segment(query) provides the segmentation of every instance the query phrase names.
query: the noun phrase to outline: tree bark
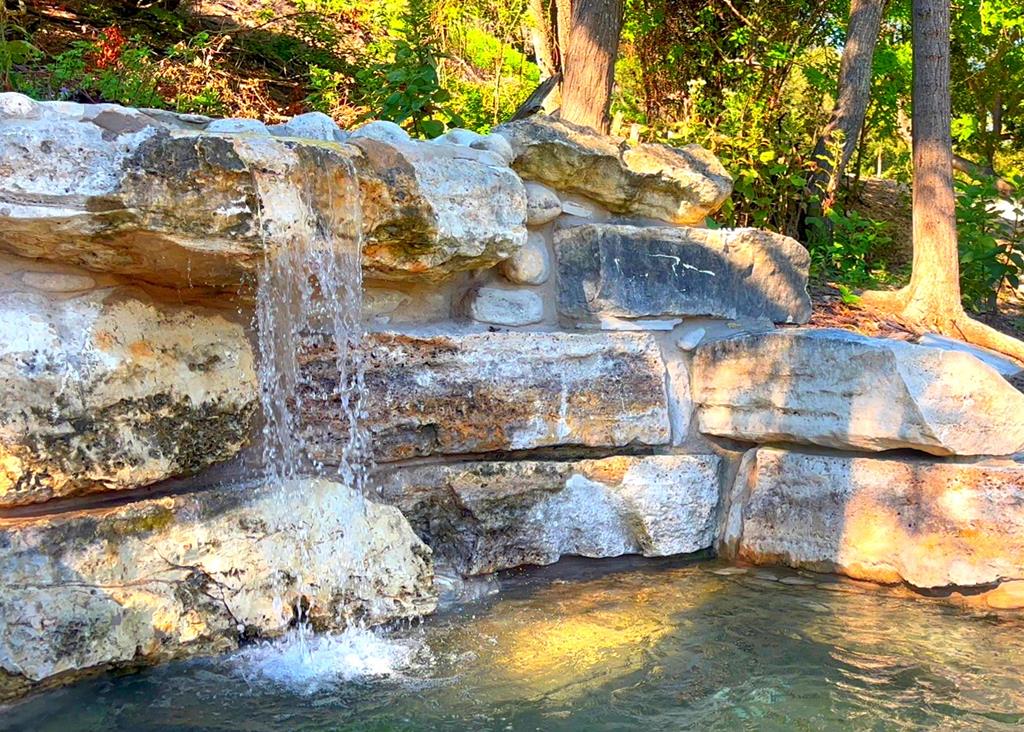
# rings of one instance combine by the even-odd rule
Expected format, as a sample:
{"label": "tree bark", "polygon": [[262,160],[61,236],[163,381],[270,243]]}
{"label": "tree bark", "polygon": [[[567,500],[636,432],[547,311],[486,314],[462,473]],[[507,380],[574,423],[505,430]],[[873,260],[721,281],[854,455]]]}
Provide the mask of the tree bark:
{"label": "tree bark", "polygon": [[896,293],[865,293],[863,303],[899,312],[903,317],[930,330],[998,351],[1024,364],[1024,343],[968,317],[963,309],[961,298],[953,181],[953,159],[951,129],[949,0],[913,0],[913,109],[912,132],[913,188],[913,259],[910,285]]}
{"label": "tree bark", "polygon": [[962,311],[960,292],[952,150],[949,39],[949,0],[913,0],[913,89],[912,148],[913,174],[912,212],[913,228],[913,255],[912,274],[907,297],[907,315],[928,318]]}
{"label": "tree bark", "polygon": [[610,117],[609,113],[616,61],[623,18],[623,0],[575,0],[572,4],[572,18],[562,60],[563,71],[561,119],[589,127],[606,134],[610,131]]}
{"label": "tree bark", "polygon": [[[886,0],[851,0],[846,41],[844,45],[839,72],[837,99],[830,121],[819,137],[814,152],[814,157],[820,167],[810,180],[810,191],[822,200],[838,186],[860,137],[870,98],[873,56],[879,35]],[[843,148],[835,166],[829,156],[829,148],[837,130],[843,133]]]}

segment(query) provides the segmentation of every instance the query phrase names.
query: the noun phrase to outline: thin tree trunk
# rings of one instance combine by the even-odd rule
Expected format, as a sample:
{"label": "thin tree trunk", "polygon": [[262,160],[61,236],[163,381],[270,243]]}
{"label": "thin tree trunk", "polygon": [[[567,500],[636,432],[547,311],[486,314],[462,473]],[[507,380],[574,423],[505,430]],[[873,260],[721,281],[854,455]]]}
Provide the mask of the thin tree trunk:
{"label": "thin tree trunk", "polygon": [[913,112],[912,135],[913,185],[912,208],[914,250],[911,281],[907,295],[907,316],[930,318],[961,311],[952,151],[949,40],[949,0],[913,0]]}
{"label": "thin tree trunk", "polygon": [[[872,63],[886,0],[852,0],[845,43],[840,66],[836,104],[830,121],[820,136],[813,155],[821,168],[811,179],[810,192],[822,199],[836,188],[858,143],[868,107],[872,77]],[[838,161],[829,158],[829,148],[837,130],[843,133],[843,146]]]}
{"label": "thin tree trunk", "polygon": [[572,20],[563,61],[563,75],[561,116],[563,120],[590,127],[607,135],[610,128],[609,109],[623,16],[623,0],[574,0],[572,12]]}

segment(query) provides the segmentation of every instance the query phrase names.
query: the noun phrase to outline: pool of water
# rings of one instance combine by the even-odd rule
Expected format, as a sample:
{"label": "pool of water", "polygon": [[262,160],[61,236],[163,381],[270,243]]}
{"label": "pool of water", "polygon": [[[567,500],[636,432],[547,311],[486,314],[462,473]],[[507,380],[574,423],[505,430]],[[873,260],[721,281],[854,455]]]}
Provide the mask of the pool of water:
{"label": "pool of water", "polygon": [[1024,623],[817,575],[734,568],[715,562],[690,563],[626,560],[615,563],[574,561],[501,579],[501,591],[448,609],[419,625],[389,630],[386,635],[365,632],[312,640],[312,653],[304,654],[296,641],[272,647],[251,647],[228,657],[172,664],[134,675],[101,678],[31,699],[0,714],[0,728],[68,732],[103,730],[331,731],[338,730],[647,730],[1010,729],[1024,724]]}

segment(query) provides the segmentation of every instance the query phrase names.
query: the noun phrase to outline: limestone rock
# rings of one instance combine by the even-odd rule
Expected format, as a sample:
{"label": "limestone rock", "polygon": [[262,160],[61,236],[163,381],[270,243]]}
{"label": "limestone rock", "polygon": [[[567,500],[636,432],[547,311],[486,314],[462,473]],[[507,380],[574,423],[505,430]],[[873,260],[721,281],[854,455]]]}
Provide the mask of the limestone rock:
{"label": "limestone rock", "polygon": [[559,191],[576,193],[589,197],[616,213],[658,219],[679,224],[698,224],[721,206],[731,193],[732,179],[714,155],[697,144],[676,148],[654,144],[645,144],[629,147],[612,138],[554,118],[536,116],[502,125],[495,131],[508,139],[516,155],[513,166],[523,178],[544,183]]}
{"label": "limestone rock", "polygon": [[395,123],[387,120],[377,120],[366,123],[352,132],[350,137],[354,138],[371,139],[386,143],[401,143],[410,141],[410,136],[405,130]]}
{"label": "limestone rock", "polygon": [[[511,331],[507,332],[436,335],[417,335],[392,332],[371,334],[364,340],[367,355],[365,424],[369,430],[376,459],[383,462],[430,454],[457,454],[517,450],[556,445],[603,447],[666,444],[670,437],[664,369],[660,351],[653,336],[638,333],[576,334]],[[317,403],[317,413],[304,415],[312,430],[310,437],[322,459],[332,463],[340,455],[346,438],[344,413],[338,402]],[[309,343],[301,355],[304,379],[317,386],[335,377],[333,346]]]}
{"label": "limestone rock", "polygon": [[296,116],[284,123],[270,126],[269,130],[275,135],[327,141],[332,142],[342,142],[346,137],[332,118],[321,112],[314,111]]}
{"label": "limestone rock", "polygon": [[0,250],[26,257],[48,259],[163,285],[235,288],[261,264],[266,246],[329,235],[334,246],[351,247],[357,214],[352,204],[358,195],[363,205],[364,267],[369,275],[385,279],[441,278],[455,271],[494,266],[525,243],[526,200],[523,185],[511,168],[493,165],[494,155],[483,151],[408,141],[384,143],[367,136],[352,135],[358,146],[266,136],[195,133],[137,111],[108,104],[99,109],[44,102],[38,115],[0,118]]}
{"label": "limestone rock", "polygon": [[562,204],[556,192],[537,182],[528,182],[524,184],[527,197],[527,225],[533,227],[543,226],[557,218],[562,212]]}
{"label": "limestone rock", "polygon": [[567,317],[589,319],[607,316],[626,318],[705,315],[726,318],[764,318],[783,323],[804,323],[810,318],[811,304],[807,289],[809,257],[806,249],[793,239],[777,234],[751,229],[706,229],[595,224],[572,227],[555,233],[559,288],[559,312]]}
{"label": "limestone rock", "polygon": [[544,236],[531,231],[524,246],[500,265],[500,271],[511,283],[529,285],[540,285],[547,281],[550,275],[550,257]]}
{"label": "limestone rock", "polygon": [[507,289],[495,287],[478,287],[466,296],[465,307],[470,318],[478,322],[506,326],[522,326],[540,322],[543,318],[543,301],[537,293],[530,290],[520,289]]}
{"label": "limestone rock", "polygon": [[867,337],[840,330],[792,329],[719,341],[698,347],[694,361],[693,388],[701,432],[751,442],[786,442],[878,451],[909,447],[936,455],[1008,455],[1024,450],[1024,397],[991,368],[967,353]]}
{"label": "limestone rock", "polygon": [[34,293],[0,294],[0,508],[92,492],[134,488],[175,476],[190,475],[235,455],[247,441],[252,419],[259,405],[252,350],[242,326],[208,310],[170,308],[103,289],[59,302]]}
{"label": "limestone rock", "polygon": [[1024,577],[1024,464],[1007,460],[951,462],[920,458],[883,459],[863,456],[808,454],[761,447],[746,457],[730,501],[726,544],[738,545],[739,558],[755,563],[777,563],[819,571],[838,572],[861,579],[883,582],[907,582],[919,588],[986,585],[1003,579]]}
{"label": "limestone rock", "polygon": [[141,666],[177,657],[224,651],[235,647],[241,638],[279,635],[287,630],[301,597],[306,599],[312,624],[321,630],[340,628],[353,621],[375,623],[420,615],[434,606],[430,550],[421,543],[397,509],[372,503],[343,485],[322,481],[303,481],[278,490],[250,486],[211,489],[188,495],[151,499],[113,508],[66,513],[36,519],[0,520],[0,702],[42,686],[69,682],[91,669]]}
{"label": "limestone rock", "polygon": [[709,454],[647,457],[619,457],[571,462],[537,461],[509,462],[479,462],[399,468],[381,477],[381,499],[399,508],[439,558],[466,575],[486,573],[528,564],[551,564],[564,555],[610,557],[631,554],[662,556],[694,552],[712,546],[716,508],[719,498],[718,457]]}
{"label": "limestone rock", "polygon": [[264,124],[260,120],[245,118],[227,118],[225,119],[213,119],[206,127],[206,131],[210,133],[229,134],[249,134],[259,136],[269,136],[270,132]]}

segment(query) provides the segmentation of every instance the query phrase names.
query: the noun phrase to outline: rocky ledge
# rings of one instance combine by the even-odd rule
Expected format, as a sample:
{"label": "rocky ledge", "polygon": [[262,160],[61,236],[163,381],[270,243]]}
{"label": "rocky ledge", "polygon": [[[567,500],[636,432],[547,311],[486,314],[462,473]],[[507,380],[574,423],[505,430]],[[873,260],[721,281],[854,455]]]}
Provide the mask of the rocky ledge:
{"label": "rocky ledge", "polygon": [[181,656],[222,652],[248,640],[282,634],[294,622],[297,607],[321,630],[424,614],[434,607],[430,550],[421,543],[397,509],[376,504],[335,482],[311,481],[273,488],[246,486],[208,490],[184,496],[150,499],[112,508],[57,514],[41,519],[0,519],[0,702],[42,686],[61,683],[96,670],[147,665]]}

